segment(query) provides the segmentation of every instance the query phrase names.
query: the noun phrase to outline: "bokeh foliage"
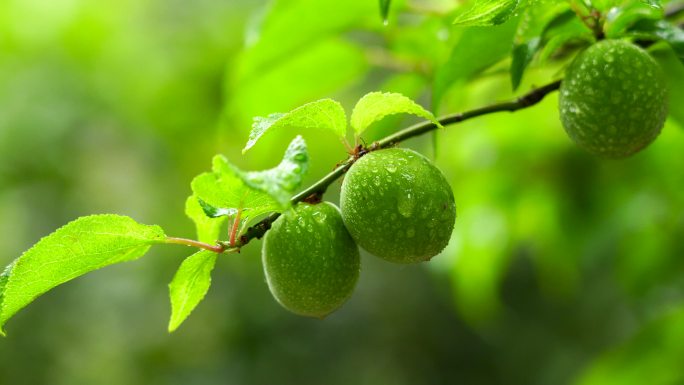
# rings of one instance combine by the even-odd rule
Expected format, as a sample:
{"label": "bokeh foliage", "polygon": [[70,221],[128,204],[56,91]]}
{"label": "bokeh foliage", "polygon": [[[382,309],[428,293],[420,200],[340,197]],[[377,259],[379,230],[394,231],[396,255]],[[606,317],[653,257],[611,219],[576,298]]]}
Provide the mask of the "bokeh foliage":
{"label": "bokeh foliage", "polygon": [[[15,317],[0,345],[0,384],[116,384],[231,383],[430,384],[434,383],[577,384],[674,384],[682,382],[684,287],[684,178],[681,151],[684,146],[684,68],[664,43],[650,47],[669,75],[672,115],[657,142],[632,158],[615,162],[596,159],[573,146],[559,124],[555,94],[531,109],[480,118],[404,144],[432,156],[452,184],[459,214],[452,241],[446,251],[427,265],[397,267],[364,254],[360,285],[348,305],[323,322],[286,314],[272,299],[263,281],[257,241],[238,254],[219,257],[206,299],[175,334],[167,334],[167,284],[189,250],[170,246],[152,251],[145,259],[98,271],[54,290]],[[543,52],[530,60],[514,94],[509,73],[512,44],[531,41],[519,28],[521,14],[496,27],[452,26],[453,18],[467,6],[451,0],[393,1],[384,26],[376,0],[212,1],[161,1],[6,0],[0,3],[0,263],[4,266],[44,235],[81,214],[114,213],[161,225],[169,235],[192,236],[193,226],[182,213],[192,177],[209,168],[214,153],[223,153],[243,170],[274,168],[294,134],[276,130],[243,156],[252,118],[287,111],[312,100],[333,97],[349,111],[359,97],[373,90],[400,92],[443,114],[505,100],[558,77],[574,51]],[[340,141],[314,132],[304,132],[312,164],[304,185],[321,177],[346,156]],[[416,121],[399,115],[373,125],[364,136],[368,142]],[[565,43],[582,44],[581,27],[564,23]],[[340,184],[334,184],[325,197],[336,202]]]}

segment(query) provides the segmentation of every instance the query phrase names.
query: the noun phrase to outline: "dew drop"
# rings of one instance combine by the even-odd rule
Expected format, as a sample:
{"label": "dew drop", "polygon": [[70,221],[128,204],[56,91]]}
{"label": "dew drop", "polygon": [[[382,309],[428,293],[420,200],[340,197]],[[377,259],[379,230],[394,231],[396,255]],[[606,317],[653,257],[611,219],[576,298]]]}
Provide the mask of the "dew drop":
{"label": "dew drop", "polygon": [[404,196],[400,196],[398,200],[398,210],[401,215],[408,218],[412,216],[415,206],[416,202],[415,197],[410,192]]}
{"label": "dew drop", "polygon": [[312,214],[316,222],[323,224],[325,221],[327,217],[325,213],[321,212],[316,212]]}
{"label": "dew drop", "polygon": [[385,168],[388,172],[393,173],[397,170],[395,165],[390,163],[391,164],[386,165]]}

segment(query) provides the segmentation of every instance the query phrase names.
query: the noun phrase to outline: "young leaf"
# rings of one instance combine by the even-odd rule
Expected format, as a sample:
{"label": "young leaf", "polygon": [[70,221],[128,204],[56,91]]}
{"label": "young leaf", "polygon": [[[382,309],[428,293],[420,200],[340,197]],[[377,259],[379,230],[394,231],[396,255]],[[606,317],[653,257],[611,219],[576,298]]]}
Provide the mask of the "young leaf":
{"label": "young leaf", "polygon": [[306,143],[301,136],[296,136],[289,145],[280,164],[274,168],[265,171],[247,172],[242,173],[243,178],[248,185],[253,188],[267,193],[272,197],[276,199],[283,208],[289,207],[292,194],[301,184],[304,176],[308,170],[308,155]]}
{"label": "young leaf", "polygon": [[136,259],[142,256],[152,244],[161,243],[166,239],[163,231],[160,227],[139,224],[129,217],[114,215],[94,215],[76,219],[42,239],[6,268],[0,279],[2,291],[0,306],[0,334],[6,321],[40,295],[59,285],[86,273],[112,264]]}
{"label": "young leaf", "polygon": [[290,199],[294,191],[301,185],[302,179],[308,168],[308,154],[304,140],[299,135],[290,144],[281,163],[273,169],[257,172],[243,172],[229,162],[225,157],[218,155],[214,157],[212,172],[202,173],[192,181],[191,186],[194,194],[202,203],[205,214],[209,216],[230,214],[233,210],[242,209],[242,219],[245,223],[258,216],[272,211],[282,211],[290,207]]}
{"label": "young leaf", "polygon": [[467,26],[490,26],[502,24],[508,20],[514,13],[520,1],[518,0],[477,0],[473,6],[456,17],[452,24]]}
{"label": "young leaf", "polygon": [[322,99],[299,107],[287,113],[278,113],[272,114],[267,117],[255,117],[248,141],[242,151],[244,153],[248,150],[268,131],[286,128],[294,129],[311,128],[331,132],[340,138],[344,138],[346,133],[346,115],[344,110],[339,103],[331,99]]}
{"label": "young leaf", "polygon": [[170,319],[168,327],[169,332],[175,331],[201,301],[207,293],[211,283],[211,272],[215,266],[216,258],[216,253],[206,250],[202,250],[190,256],[183,261],[169,285],[169,290],[172,313]]}
{"label": "young leaf", "polygon": [[402,113],[406,113],[419,116],[431,121],[440,127],[442,127],[433,114],[426,110],[409,98],[401,94],[395,93],[371,92],[362,97],[357,103],[354,108],[351,117],[351,125],[354,130],[356,136],[358,136],[373,123],[387,116]]}
{"label": "young leaf", "polygon": [[[200,202],[201,202],[196,196],[192,195],[186,200],[185,211],[186,215],[195,223],[198,239],[203,242],[212,243],[219,239],[221,227],[226,220],[226,216],[220,215],[214,217],[206,214],[205,211]],[[225,210],[225,215],[235,215],[238,210]]]}

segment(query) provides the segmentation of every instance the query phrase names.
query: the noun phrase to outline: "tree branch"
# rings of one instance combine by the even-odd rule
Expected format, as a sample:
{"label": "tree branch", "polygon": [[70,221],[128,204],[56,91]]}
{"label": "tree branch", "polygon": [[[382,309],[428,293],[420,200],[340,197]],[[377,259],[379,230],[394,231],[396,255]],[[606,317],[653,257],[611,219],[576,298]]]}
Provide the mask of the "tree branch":
{"label": "tree branch", "polygon": [[[293,205],[300,202],[318,202],[331,184],[344,175],[354,162],[366,153],[394,146],[404,140],[415,137],[439,128],[434,123],[427,121],[406,128],[377,141],[365,148],[361,148],[359,152],[351,156],[336,166],[336,168],[312,185],[293,197],[290,201]],[[533,90],[512,101],[499,103],[456,114],[449,115],[436,119],[444,126],[458,123],[476,117],[504,111],[512,112],[530,107],[540,102],[546,95],[559,89],[562,81],[558,80]],[[179,244],[196,247],[218,253],[239,252],[240,248],[246,245],[253,239],[261,239],[270,228],[273,222],[279,217],[281,213],[273,213],[249,228],[235,241],[231,238],[230,242],[217,242],[216,246],[192,240],[181,238],[167,237],[166,243]],[[665,16],[668,20],[684,13],[684,2],[669,5],[665,12]],[[653,42],[639,42],[640,46],[648,46]],[[602,38],[602,34],[597,34],[598,39]],[[583,17],[577,10],[578,16]]]}
{"label": "tree branch", "polygon": [[[339,165],[331,172],[318,181],[290,199],[293,205],[313,197],[320,198],[331,184],[342,176],[353,164],[357,160],[366,153],[394,146],[404,140],[418,136],[439,128],[434,123],[427,121],[406,128],[375,142],[368,147],[361,150],[358,155],[351,156]],[[444,126],[455,124],[476,117],[493,113],[506,111],[511,112],[530,107],[538,103],[548,94],[559,89],[562,80],[558,80],[533,90],[512,101],[495,104],[461,113],[444,116],[437,120]],[[239,248],[247,244],[254,238],[260,239],[270,228],[272,223],[279,217],[280,213],[273,213],[256,224],[248,228],[235,245]]]}

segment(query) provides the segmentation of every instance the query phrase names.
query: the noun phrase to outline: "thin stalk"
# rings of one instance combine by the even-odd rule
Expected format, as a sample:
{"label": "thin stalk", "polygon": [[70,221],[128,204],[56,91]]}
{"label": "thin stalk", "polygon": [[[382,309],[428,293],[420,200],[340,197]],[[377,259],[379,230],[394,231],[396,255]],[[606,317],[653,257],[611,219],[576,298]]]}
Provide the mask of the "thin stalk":
{"label": "thin stalk", "polygon": [[220,244],[216,245],[212,245],[202,242],[190,239],[174,237],[167,237],[164,242],[168,244],[175,244],[182,245],[199,248],[217,253],[222,253],[227,250],[224,245]]}

